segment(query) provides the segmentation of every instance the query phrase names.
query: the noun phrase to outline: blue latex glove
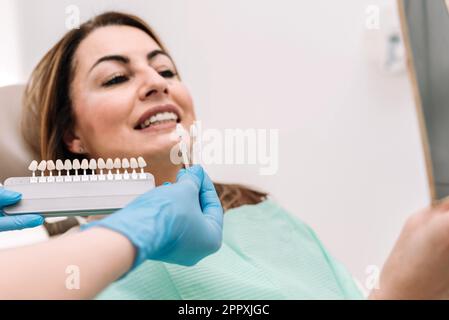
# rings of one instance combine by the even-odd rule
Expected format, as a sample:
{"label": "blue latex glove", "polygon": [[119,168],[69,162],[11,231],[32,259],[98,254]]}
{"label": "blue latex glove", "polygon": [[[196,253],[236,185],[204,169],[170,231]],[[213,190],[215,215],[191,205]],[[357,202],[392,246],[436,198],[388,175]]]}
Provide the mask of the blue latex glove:
{"label": "blue latex glove", "polygon": [[201,166],[197,165],[187,169],[181,169],[177,176],[177,182],[173,184],[166,183],[140,196],[127,206],[103,219],[91,222],[81,227],[82,230],[92,227],[99,226],[119,232],[128,238],[137,249],[136,257],[133,265],[133,269],[147,259],[156,260],[188,266],[194,265],[203,258],[217,251],[221,247],[223,218],[223,209],[212,182]]}
{"label": "blue latex glove", "polygon": [[0,188],[0,232],[5,231],[18,230],[26,228],[32,228],[41,225],[44,221],[43,217],[39,215],[28,214],[26,215],[6,216],[3,212],[2,209],[6,206],[12,205],[18,202],[21,198],[21,194],[16,192],[7,190],[1,187]]}

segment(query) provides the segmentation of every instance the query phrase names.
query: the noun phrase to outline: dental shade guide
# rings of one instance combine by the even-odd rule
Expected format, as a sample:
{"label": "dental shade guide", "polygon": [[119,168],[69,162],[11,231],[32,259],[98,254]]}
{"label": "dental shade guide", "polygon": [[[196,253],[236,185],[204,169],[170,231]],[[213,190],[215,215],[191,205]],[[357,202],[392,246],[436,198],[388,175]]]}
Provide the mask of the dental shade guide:
{"label": "dental shade guide", "polygon": [[[5,188],[22,194],[21,201],[14,205],[3,208],[4,213],[8,215],[16,215],[34,213],[47,217],[76,216],[82,216],[102,214],[109,214],[124,207],[138,196],[154,188],[155,184],[153,175],[144,171],[147,164],[142,157],[129,159],[102,159],[80,160],[51,161],[53,160],[32,161],[28,168],[31,172],[31,177],[16,177],[8,178],[4,183]],[[131,166],[131,175],[128,171]],[[136,169],[140,169],[139,174]]]}
{"label": "dental shade guide", "polygon": [[136,170],[138,167],[138,163],[136,159],[137,158],[131,158],[130,161],[130,166],[132,170],[131,178],[133,179],[137,179],[137,174]]}
{"label": "dental shade guide", "polygon": [[185,168],[189,168],[190,166],[189,156],[187,144],[186,144],[185,140],[187,136],[187,133],[183,126],[179,123],[176,126],[176,132],[179,138],[179,146],[182,157],[183,165],[184,163]]}
{"label": "dental shade guide", "polygon": [[191,138],[190,141],[191,141],[190,146],[190,160],[193,166],[194,165],[199,164],[199,159],[197,159],[197,151],[199,150],[196,150],[197,144],[196,146],[197,142],[198,130],[196,124],[194,124],[191,126],[190,133]]}
{"label": "dental shade guide", "polygon": [[138,166],[141,170],[140,171],[139,177],[140,179],[144,178],[144,174],[145,175],[144,169],[147,165],[144,159],[142,158],[144,157],[138,157],[137,162],[138,162]]}

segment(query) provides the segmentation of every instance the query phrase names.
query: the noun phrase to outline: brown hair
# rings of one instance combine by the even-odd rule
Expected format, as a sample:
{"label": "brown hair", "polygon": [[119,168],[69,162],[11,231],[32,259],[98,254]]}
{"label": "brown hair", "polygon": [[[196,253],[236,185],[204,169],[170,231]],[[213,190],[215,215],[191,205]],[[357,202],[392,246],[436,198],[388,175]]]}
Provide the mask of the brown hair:
{"label": "brown hair", "polygon": [[[81,41],[97,28],[110,25],[121,25],[134,27],[145,32],[165,51],[165,47],[151,28],[141,19],[133,15],[117,12],[107,12],[93,18],[67,33],[43,58],[34,70],[26,88],[24,96],[24,109],[22,121],[23,135],[32,149],[44,159],[74,159],[79,156],[70,152],[63,140],[64,134],[69,130],[73,128],[74,120],[70,91],[70,85],[73,79],[74,55]],[[243,186],[234,184],[224,184],[214,183],[225,211],[246,204],[256,204],[266,199],[267,193],[253,190]]]}

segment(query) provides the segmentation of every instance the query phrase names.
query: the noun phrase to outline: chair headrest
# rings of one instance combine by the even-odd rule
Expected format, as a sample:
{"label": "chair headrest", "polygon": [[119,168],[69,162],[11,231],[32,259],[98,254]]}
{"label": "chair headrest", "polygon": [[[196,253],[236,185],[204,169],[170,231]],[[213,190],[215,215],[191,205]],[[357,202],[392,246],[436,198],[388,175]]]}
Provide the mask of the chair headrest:
{"label": "chair headrest", "polygon": [[16,176],[29,176],[28,167],[29,163],[34,159],[38,160],[38,155],[34,154],[28,146],[21,133],[21,127],[22,97],[25,85],[14,85],[12,86],[0,87],[0,182],[3,183],[6,178]]}

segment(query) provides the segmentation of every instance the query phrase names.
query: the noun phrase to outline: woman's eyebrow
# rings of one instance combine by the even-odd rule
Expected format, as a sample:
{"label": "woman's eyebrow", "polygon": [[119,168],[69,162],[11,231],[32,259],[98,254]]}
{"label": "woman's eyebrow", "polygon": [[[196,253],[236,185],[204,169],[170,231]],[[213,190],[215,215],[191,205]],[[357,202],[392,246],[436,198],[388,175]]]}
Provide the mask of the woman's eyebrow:
{"label": "woman's eyebrow", "polygon": [[105,56],[97,60],[90,69],[89,72],[90,73],[96,66],[102,62],[109,61],[115,61],[119,62],[123,64],[128,64],[130,60],[129,59],[129,58],[124,56],[118,55],[107,55],[109,56]]}
{"label": "woman's eyebrow", "polygon": [[147,55],[147,60],[150,61],[156,57],[156,56],[160,55],[164,55],[168,57],[171,61],[171,58],[168,53],[162,50],[156,49],[158,50],[154,50]]}
{"label": "woman's eyebrow", "polygon": [[[96,61],[90,69],[89,72],[93,69],[99,64],[106,61],[115,61],[119,62],[123,64],[129,64],[130,60],[128,57],[119,55],[109,55],[101,58]],[[158,49],[150,52],[147,56],[147,60],[150,61],[159,55],[164,55],[171,59],[167,52]]]}

